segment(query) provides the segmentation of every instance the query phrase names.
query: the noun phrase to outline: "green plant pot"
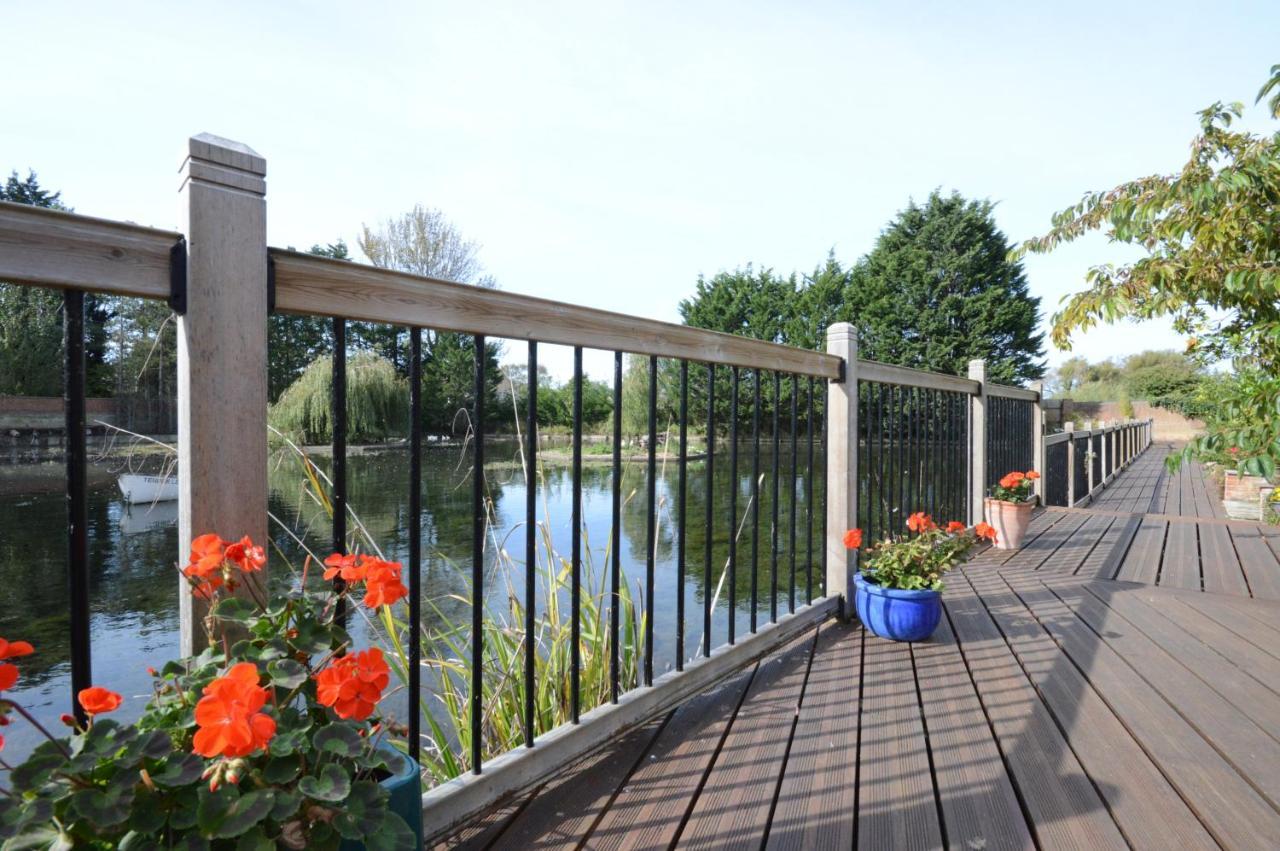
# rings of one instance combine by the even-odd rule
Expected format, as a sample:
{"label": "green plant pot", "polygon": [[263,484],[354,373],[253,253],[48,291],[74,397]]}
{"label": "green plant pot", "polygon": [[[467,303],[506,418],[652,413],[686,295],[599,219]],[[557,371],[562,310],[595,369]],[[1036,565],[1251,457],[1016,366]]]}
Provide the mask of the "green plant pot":
{"label": "green plant pot", "polygon": [[[420,851],[423,847],[422,832],[422,802],[421,771],[418,762],[396,750],[396,753],[404,761],[401,771],[381,781],[380,785],[390,793],[389,808],[404,820],[413,832],[415,839],[414,848]],[[344,840],[340,846],[341,851],[363,851],[366,847],[363,842]]]}

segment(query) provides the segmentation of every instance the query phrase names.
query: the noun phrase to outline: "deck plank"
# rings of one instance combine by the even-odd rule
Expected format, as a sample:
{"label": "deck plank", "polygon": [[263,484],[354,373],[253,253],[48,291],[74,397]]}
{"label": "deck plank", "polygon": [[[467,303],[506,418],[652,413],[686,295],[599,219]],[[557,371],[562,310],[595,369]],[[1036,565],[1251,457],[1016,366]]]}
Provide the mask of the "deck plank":
{"label": "deck plank", "polygon": [[804,686],[817,631],[793,643],[784,653],[759,663],[759,667],[677,843],[677,848],[708,849],[758,847],[764,840]]}
{"label": "deck plank", "polygon": [[[1271,547],[1263,529],[1259,528],[1236,527],[1229,531],[1253,596],[1260,599],[1280,600],[1280,555]],[[1280,538],[1272,539],[1280,545]]]}
{"label": "deck plank", "polygon": [[937,792],[949,847],[1006,851],[1034,848],[1034,842],[990,727],[986,722],[981,704],[949,624],[944,617],[932,639],[911,645],[932,755]]}
{"label": "deck plank", "polygon": [[859,627],[833,624],[820,632],[768,836],[767,848],[777,851],[803,851],[810,849],[848,851],[853,845],[857,807],[857,755],[863,630]]}
{"label": "deck plank", "polygon": [[953,581],[944,598],[945,608],[980,697],[1041,848],[1128,848],[1098,793],[975,593],[963,582]]}
{"label": "deck plank", "polygon": [[1170,521],[1166,539],[1164,557],[1158,582],[1159,585],[1194,590],[1202,590],[1197,533],[1197,526],[1194,522],[1178,521]]}
{"label": "deck plank", "polygon": [[1213,523],[1199,524],[1198,532],[1200,541],[1204,588],[1205,592],[1233,594],[1246,597],[1250,595],[1241,561],[1234,546],[1231,533],[1225,525]]}
{"label": "deck plank", "polygon": [[902,849],[941,849],[942,837],[927,748],[909,645],[868,635],[864,645],[861,733],[858,762],[857,848],[870,851],[887,848]]}

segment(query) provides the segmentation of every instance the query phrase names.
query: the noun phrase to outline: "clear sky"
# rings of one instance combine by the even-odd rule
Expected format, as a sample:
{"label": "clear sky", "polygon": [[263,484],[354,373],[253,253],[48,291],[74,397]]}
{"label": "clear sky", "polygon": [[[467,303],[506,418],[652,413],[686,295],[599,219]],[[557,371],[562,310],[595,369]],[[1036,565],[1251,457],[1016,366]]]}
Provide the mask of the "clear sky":
{"label": "clear sky", "polygon": [[[269,2],[172,3],[11,2],[4,8],[5,54],[0,170],[32,168],[80,212],[171,228],[177,220],[177,170],[186,137],[204,130],[247,143],[268,160],[269,241],[299,247],[344,238],[353,246],[358,228],[422,204],[441,208],[482,248],[482,260],[504,289],[673,321],[697,277],[751,262],[783,271],[810,270],[832,249],[846,264],[864,253],[897,210],[936,187],[997,201],[997,221],[1013,241],[1043,232],[1051,214],[1091,190],[1184,163],[1198,109],[1217,99],[1246,101],[1252,126],[1264,126],[1252,98],[1280,53],[1280,3],[1272,2],[1079,2],[758,3],[750,2],[335,3]],[[1048,315],[1063,295],[1079,288],[1088,264],[1125,256],[1099,238],[1026,262],[1031,286]],[[1101,329],[1080,338],[1076,350],[1094,359],[1182,344],[1164,324]],[[607,358],[590,356],[588,371],[603,376]],[[543,356],[563,376],[568,356]]]}

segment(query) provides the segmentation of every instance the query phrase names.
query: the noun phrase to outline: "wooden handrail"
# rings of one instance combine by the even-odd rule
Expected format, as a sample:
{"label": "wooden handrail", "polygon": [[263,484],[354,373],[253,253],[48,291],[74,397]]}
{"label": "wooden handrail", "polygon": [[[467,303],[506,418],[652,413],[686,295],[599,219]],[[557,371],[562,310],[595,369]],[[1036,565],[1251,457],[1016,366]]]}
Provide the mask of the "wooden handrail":
{"label": "wooden handrail", "polygon": [[1024,388],[992,383],[986,383],[986,395],[1018,400],[1033,401],[1038,401],[1039,395],[1036,391]]}
{"label": "wooden handrail", "polygon": [[917,387],[976,395],[980,392],[980,383],[975,380],[871,361],[859,360],[858,367],[858,380],[863,381]]}
{"label": "wooden handrail", "polygon": [[270,254],[274,267],[276,310],[295,313],[341,316],[351,319],[409,325],[496,337],[577,346],[803,374],[833,379],[841,376],[840,359],[821,352],[517,294],[272,248]]}
{"label": "wooden handrail", "polygon": [[182,237],[177,233],[22,204],[0,202],[0,280],[49,287],[72,288],[117,295],[165,299],[170,295],[170,257],[172,248]]}

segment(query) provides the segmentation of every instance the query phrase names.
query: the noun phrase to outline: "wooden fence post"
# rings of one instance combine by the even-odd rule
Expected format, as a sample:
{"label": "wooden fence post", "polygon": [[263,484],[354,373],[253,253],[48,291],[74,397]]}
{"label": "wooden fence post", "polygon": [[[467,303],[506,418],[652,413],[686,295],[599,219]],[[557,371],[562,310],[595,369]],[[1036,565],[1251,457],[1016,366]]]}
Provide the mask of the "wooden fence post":
{"label": "wooden fence post", "polygon": [[1074,423],[1068,421],[1063,424],[1064,432],[1068,435],[1066,443],[1067,457],[1067,469],[1066,473],[1067,485],[1067,507],[1073,507],[1075,500],[1074,488],[1075,474]]}
{"label": "wooden fence post", "polygon": [[984,520],[984,500],[986,493],[986,394],[987,372],[985,360],[976,359],[969,362],[968,377],[978,382],[979,386],[977,394],[970,397],[970,423],[969,434],[970,466],[969,477],[970,489],[969,522],[971,526]]}
{"label": "wooden fence post", "polygon": [[841,596],[841,617],[847,620],[853,617],[853,578],[857,565],[857,554],[845,548],[841,540],[845,530],[858,526],[858,398],[857,339],[855,327],[847,323],[838,323],[829,327],[827,333],[827,352],[843,359],[844,371],[842,380],[828,383],[827,418],[828,449],[827,454],[827,539],[824,543],[827,554],[826,594]]}
{"label": "wooden fence post", "polygon": [[1033,404],[1032,421],[1033,469],[1040,474],[1040,478],[1036,480],[1034,490],[1040,504],[1044,504],[1044,488],[1046,465],[1044,438],[1045,434],[1044,421],[1043,394],[1044,386],[1043,381],[1037,381],[1030,384],[1030,389],[1036,392],[1036,399]]}
{"label": "wooden fence post", "polygon": [[[180,217],[187,244],[185,310],[177,319],[177,365],[179,513],[179,564],[186,564],[193,537],[211,532],[233,540],[246,535],[265,547],[267,531],[267,264],[265,190],[265,160],[243,144],[206,134],[190,137],[180,172]],[[184,656],[203,645],[202,613],[185,580],[180,578],[180,647]]]}

